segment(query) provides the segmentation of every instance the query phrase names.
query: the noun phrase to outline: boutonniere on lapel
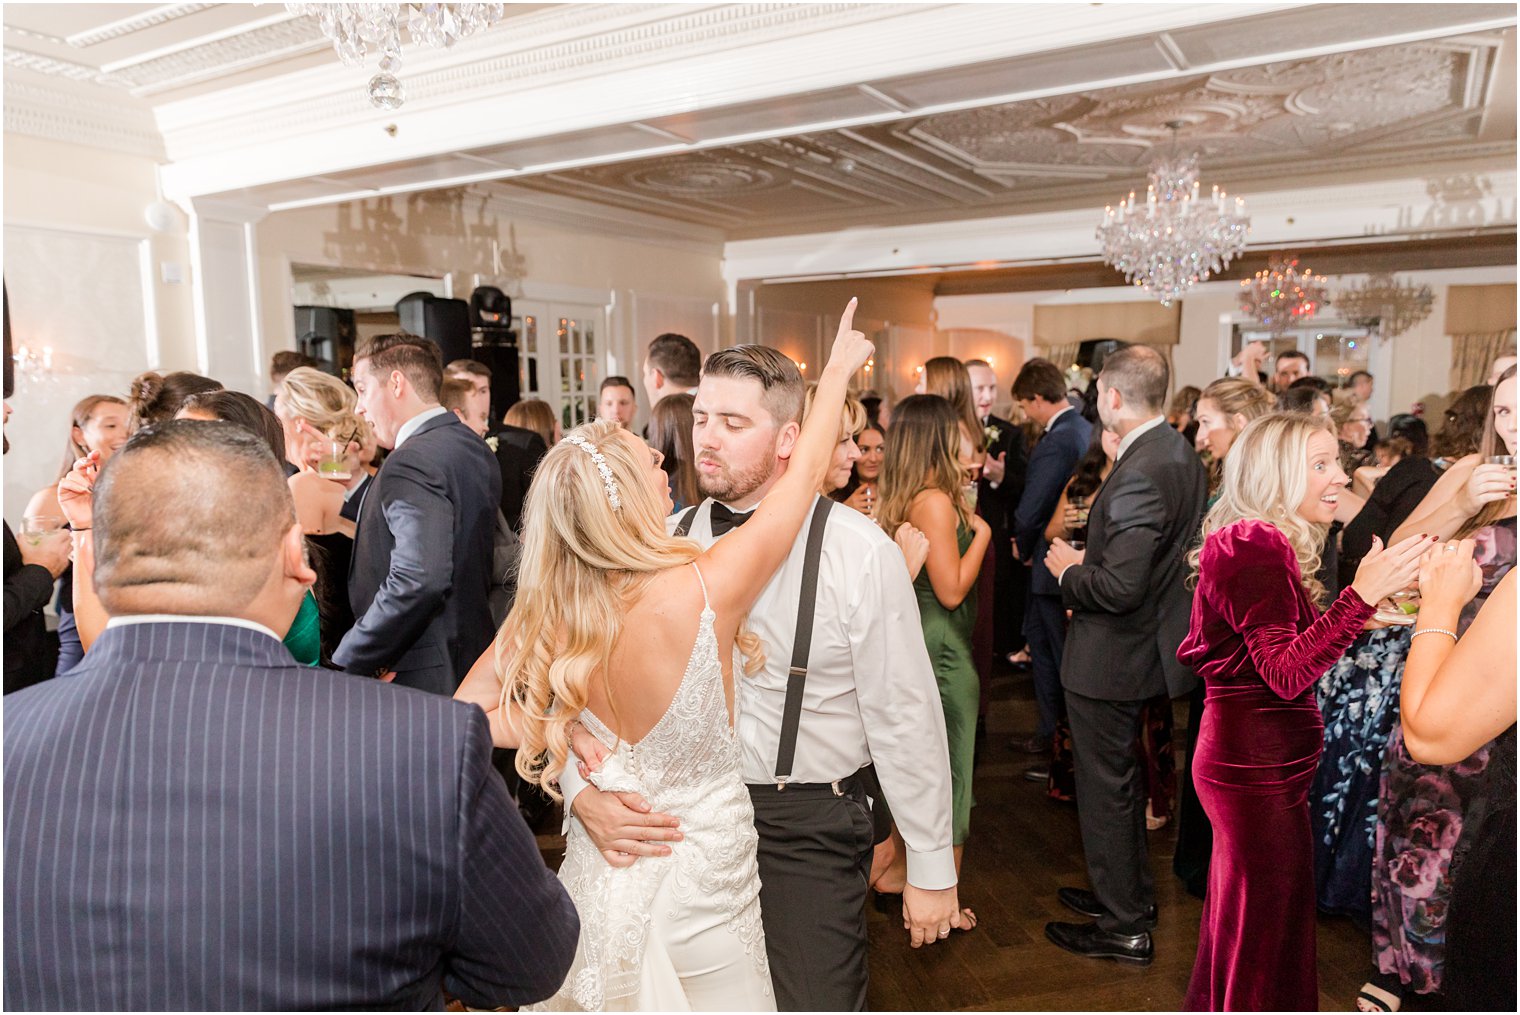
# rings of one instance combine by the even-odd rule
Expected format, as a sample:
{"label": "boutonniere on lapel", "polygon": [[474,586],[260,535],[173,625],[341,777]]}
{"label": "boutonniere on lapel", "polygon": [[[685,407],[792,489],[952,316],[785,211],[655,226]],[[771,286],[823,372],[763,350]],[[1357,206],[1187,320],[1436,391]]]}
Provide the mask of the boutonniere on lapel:
{"label": "boutonniere on lapel", "polygon": [[499,436],[493,435],[485,438],[485,442],[493,453],[498,451]]}
{"label": "boutonniere on lapel", "polygon": [[984,437],[986,445],[990,446],[995,444],[1000,440],[1001,434],[1001,428],[995,425],[989,425],[984,428]]}

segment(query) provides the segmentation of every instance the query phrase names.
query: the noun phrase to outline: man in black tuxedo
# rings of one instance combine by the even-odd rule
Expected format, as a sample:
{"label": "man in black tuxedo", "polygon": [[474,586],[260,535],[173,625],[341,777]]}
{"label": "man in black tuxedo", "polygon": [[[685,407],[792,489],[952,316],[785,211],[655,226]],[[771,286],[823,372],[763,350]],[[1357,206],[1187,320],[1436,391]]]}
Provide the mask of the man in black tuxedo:
{"label": "man in black tuxedo", "polygon": [[370,422],[380,446],[393,449],[367,490],[359,515],[347,589],[357,621],[334,652],[333,661],[351,673],[390,678],[401,684],[449,696],[494,636],[489,600],[495,523],[501,489],[499,470],[485,442],[437,402],[444,374],[438,345],[416,336],[397,334],[372,337],[356,351],[353,374],[359,412]]}
{"label": "man in black tuxedo", "polygon": [[[1026,361],[1015,380],[1012,393],[1027,416],[1045,430],[1029,457],[1023,491],[1013,513],[1013,527],[1018,557],[1027,569],[1030,593],[1026,602],[1024,632],[1027,636],[1038,715],[1038,728],[1033,736],[1017,740],[1014,746],[1025,753],[1052,756],[1054,734],[1062,711],[1061,669],[1066,623],[1058,585],[1043,564],[1047,549],[1045,530],[1066,485],[1091,442],[1092,426],[1067,400],[1064,373],[1050,361],[1040,358]],[[1048,778],[1048,768],[1031,768],[1025,776],[1039,782]]]}
{"label": "man in black tuxedo", "polygon": [[51,680],[5,699],[4,1006],[12,1010],[419,1010],[442,1007],[445,990],[480,1010],[540,1001],[558,989],[574,956],[579,928],[575,910],[490,767],[490,732],[480,709],[430,694],[297,665],[281,642],[315,576],[304,561],[302,536],[282,471],[263,440],[228,422],[174,421],[138,434],[104,466],[94,490],[92,531],[81,534],[81,551],[94,553],[96,590],[112,619],[68,679]]}
{"label": "man in black tuxedo", "polygon": [[992,410],[998,396],[998,378],[991,365],[982,359],[966,361],[976,413],[987,437],[986,457],[978,484],[977,511],[989,524],[994,572],[993,619],[993,649],[996,657],[1005,657],[1022,649],[1025,641],[1022,632],[1024,607],[1028,587],[1027,572],[1015,561],[1012,538],[1012,519],[1023,490],[1028,462],[1021,429],[1011,422],[993,415]]}
{"label": "man in black tuxedo", "polygon": [[1165,358],[1151,346],[1131,345],[1107,356],[1096,386],[1101,425],[1121,438],[1116,463],[1091,504],[1085,552],[1057,539],[1045,559],[1072,617],[1061,672],[1072,733],[1079,819],[1092,891],[1065,887],[1057,894],[1064,904],[1096,922],[1046,924],[1046,935],[1059,946],[1081,955],[1148,963],[1154,958],[1150,930],[1156,919],[1154,888],[1147,860],[1143,778],[1135,748],[1145,701],[1163,692],[1174,698],[1186,694],[1197,683],[1194,673],[1177,661],[1176,652],[1188,629],[1191,606],[1186,555],[1197,539],[1207,499],[1207,477],[1195,451],[1163,418],[1170,373]]}

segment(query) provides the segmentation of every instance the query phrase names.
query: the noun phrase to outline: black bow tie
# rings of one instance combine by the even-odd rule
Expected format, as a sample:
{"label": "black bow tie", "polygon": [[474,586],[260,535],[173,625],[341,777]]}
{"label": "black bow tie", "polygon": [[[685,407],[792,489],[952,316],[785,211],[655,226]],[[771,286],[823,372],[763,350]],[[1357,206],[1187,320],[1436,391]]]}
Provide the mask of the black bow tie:
{"label": "black bow tie", "polygon": [[753,510],[746,512],[734,512],[725,506],[715,502],[711,510],[711,529],[714,537],[722,536],[732,529],[743,525],[753,516]]}

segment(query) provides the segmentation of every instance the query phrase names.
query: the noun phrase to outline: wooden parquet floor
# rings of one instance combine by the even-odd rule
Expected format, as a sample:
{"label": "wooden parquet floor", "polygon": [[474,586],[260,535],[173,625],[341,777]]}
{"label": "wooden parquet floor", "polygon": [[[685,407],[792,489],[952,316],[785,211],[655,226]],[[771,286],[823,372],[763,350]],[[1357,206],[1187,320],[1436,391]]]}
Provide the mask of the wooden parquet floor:
{"label": "wooden parquet floor", "polygon": [[[1022,771],[1036,760],[1010,748],[1011,736],[1034,729],[1036,714],[1029,676],[1002,672],[993,682],[988,736],[975,778],[976,806],[963,870],[961,900],[974,909],[980,924],[975,931],[953,934],[949,941],[914,951],[898,922],[869,908],[871,980],[869,1003],[873,1010],[933,1011],[1173,1011],[1182,1005],[1196,949],[1202,902],[1188,895],[1171,871],[1175,835],[1173,823],[1149,835],[1150,858],[1157,888],[1159,923],[1154,935],[1157,960],[1146,968],[1074,956],[1047,942],[1042,928],[1051,920],[1081,921],[1056,900],[1059,886],[1087,886],[1075,806],[1048,800],[1043,785],[1024,781]],[[1371,966],[1370,937],[1345,918],[1320,917],[1318,942],[1321,1011],[1348,1011]],[[539,822],[539,843],[550,866],[557,866],[564,852],[557,813]],[[1176,742],[1185,744],[1185,709],[1177,709]]]}
{"label": "wooden parquet floor", "polygon": [[[1022,771],[1036,760],[1009,747],[1010,738],[1037,725],[1029,676],[1003,673],[993,681],[987,738],[974,781],[976,801],[962,875],[961,900],[975,911],[980,925],[973,932],[953,934],[949,942],[914,951],[899,923],[871,910],[871,1008],[878,1010],[1057,1011],[1167,1011],[1181,1008],[1196,949],[1202,902],[1187,894],[1171,870],[1175,837],[1174,823],[1149,834],[1150,859],[1157,889],[1159,923],[1154,935],[1156,961],[1147,968],[1071,955],[1047,941],[1043,928],[1051,920],[1083,921],[1059,903],[1055,891],[1065,885],[1087,886],[1075,806],[1048,800],[1043,785],[1024,781]],[[1327,1011],[1353,1011],[1355,994],[1371,969],[1370,938],[1345,918],[1322,917],[1319,924],[1320,1007]],[[1185,744],[1185,708],[1177,709],[1176,743]]]}

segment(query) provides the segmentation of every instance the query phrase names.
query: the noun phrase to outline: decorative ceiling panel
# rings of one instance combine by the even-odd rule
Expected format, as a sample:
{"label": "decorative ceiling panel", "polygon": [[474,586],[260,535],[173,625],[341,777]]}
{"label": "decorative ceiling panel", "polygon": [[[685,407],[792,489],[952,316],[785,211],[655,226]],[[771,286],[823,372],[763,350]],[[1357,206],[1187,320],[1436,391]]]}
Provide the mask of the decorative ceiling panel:
{"label": "decorative ceiling panel", "polygon": [[[1493,151],[1492,139],[1479,140],[1483,101],[1503,36],[1498,32],[1281,62],[1211,74],[900,119],[892,122],[767,140],[519,179],[510,185],[598,200],[636,209],[657,198],[665,215],[724,228],[880,220],[902,210],[983,213],[1058,199],[1108,201],[1122,189],[1139,186],[1156,151],[1173,144],[1170,124],[1180,124],[1175,143],[1200,153],[1211,180],[1287,177],[1345,165],[1349,158],[1404,163]],[[1513,123],[1504,142],[1513,147]]]}

